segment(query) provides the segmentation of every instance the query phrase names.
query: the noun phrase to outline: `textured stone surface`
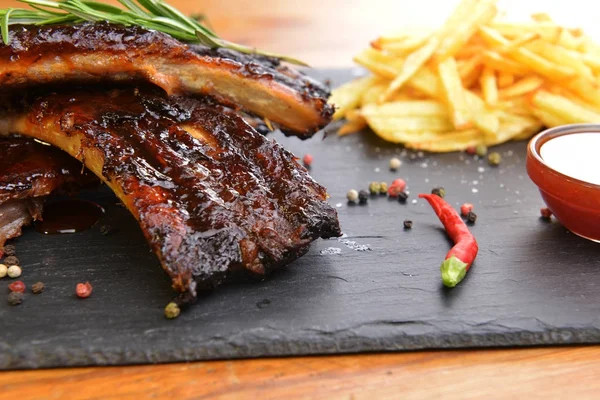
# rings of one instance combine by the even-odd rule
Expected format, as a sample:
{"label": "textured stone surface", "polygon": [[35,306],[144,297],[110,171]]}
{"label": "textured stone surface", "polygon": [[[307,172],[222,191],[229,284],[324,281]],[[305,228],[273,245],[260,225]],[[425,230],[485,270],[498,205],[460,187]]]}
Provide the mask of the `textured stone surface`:
{"label": "textured stone surface", "polygon": [[[22,306],[12,307],[0,300],[0,369],[171,362],[207,359],[447,348],[524,346],[600,342],[600,277],[599,246],[566,232],[558,222],[547,223],[539,220],[539,208],[544,204],[525,173],[525,142],[500,146],[504,161],[497,169],[464,154],[426,155],[407,153],[398,172],[388,171],[389,158],[402,152],[400,147],[390,146],[367,133],[339,139],[334,135],[303,142],[293,138],[276,137],[300,157],[310,152],[314,157],[311,173],[329,189],[332,204],[337,205],[346,239],[318,241],[306,256],[261,282],[240,282],[216,290],[175,320],[165,320],[162,310],[174,294],[135,222],[108,191],[86,194],[107,208],[106,222],[117,230],[103,237],[99,225],[87,232],[64,236],[42,236],[30,229],[15,243],[23,268],[22,280],[29,285],[41,280],[47,287],[42,295],[28,294]],[[443,288],[438,267],[450,245],[438,220],[424,201],[412,202],[417,193],[440,185],[445,187],[447,200],[458,207],[463,202],[474,203],[478,219],[472,230],[480,243],[480,255],[466,278],[456,289]],[[407,180],[410,197],[406,205],[382,197],[370,198],[368,206],[348,206],[344,197],[349,188],[366,189],[370,180],[390,181],[397,176]],[[75,298],[75,283],[89,280],[94,285],[94,295],[84,300]],[[401,221],[413,219],[413,230],[403,231]],[[8,279],[0,280],[0,293],[7,293]],[[343,79],[346,75],[330,72],[325,76]]]}

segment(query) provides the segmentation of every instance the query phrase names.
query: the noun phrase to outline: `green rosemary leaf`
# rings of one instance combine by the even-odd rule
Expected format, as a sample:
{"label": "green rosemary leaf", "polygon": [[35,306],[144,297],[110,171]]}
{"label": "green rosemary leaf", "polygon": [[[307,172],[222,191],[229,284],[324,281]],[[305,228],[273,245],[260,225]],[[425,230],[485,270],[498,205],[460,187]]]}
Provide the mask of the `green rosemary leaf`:
{"label": "green rosemary leaf", "polygon": [[118,0],[121,4],[125,6],[129,11],[135,14],[139,17],[148,17],[149,15],[148,13],[138,6],[136,5],[134,1],[130,0]]}
{"label": "green rosemary leaf", "polygon": [[10,17],[11,13],[15,10],[12,9],[8,9],[4,15],[2,17],[0,21],[2,39],[6,46],[10,43],[9,36],[9,25]]}

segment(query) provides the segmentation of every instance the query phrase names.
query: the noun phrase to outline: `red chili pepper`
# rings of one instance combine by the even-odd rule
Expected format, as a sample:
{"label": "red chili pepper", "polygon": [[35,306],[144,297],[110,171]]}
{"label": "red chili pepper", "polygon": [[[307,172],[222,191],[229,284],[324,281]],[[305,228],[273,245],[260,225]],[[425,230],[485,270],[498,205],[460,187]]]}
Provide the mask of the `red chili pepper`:
{"label": "red chili pepper", "polygon": [[462,281],[474,260],[478,252],[478,247],[477,242],[460,216],[448,203],[439,196],[428,194],[419,194],[419,198],[423,198],[427,200],[442,223],[448,235],[455,244],[446,255],[446,259],[441,266],[442,280],[445,286],[453,287]]}
{"label": "red chili pepper", "polygon": [[26,289],[26,285],[21,281],[15,281],[8,285],[9,290],[12,292],[17,292],[24,293]]}

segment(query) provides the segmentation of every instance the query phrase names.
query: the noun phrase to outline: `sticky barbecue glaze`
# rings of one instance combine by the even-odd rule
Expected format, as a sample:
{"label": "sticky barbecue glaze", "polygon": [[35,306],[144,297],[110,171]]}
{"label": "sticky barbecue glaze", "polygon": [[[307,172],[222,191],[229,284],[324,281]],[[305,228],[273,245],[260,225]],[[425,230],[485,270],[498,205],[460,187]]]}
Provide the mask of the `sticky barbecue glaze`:
{"label": "sticky barbecue glaze", "polygon": [[302,255],[307,251],[312,240],[341,235],[336,210],[326,203],[326,190],[312,179],[291,153],[258,133],[234,112],[209,100],[169,97],[155,90],[116,89],[111,91],[76,91],[44,95],[23,104],[7,118],[9,130],[38,138],[60,147],[81,160],[111,187],[138,220],[147,239],[173,281],[174,289],[188,294],[186,301],[195,298],[197,288],[218,285],[239,269],[261,275]]}
{"label": "sticky barbecue glaze", "polygon": [[209,95],[224,104],[245,110],[280,124],[285,130],[304,138],[309,137],[329,122],[333,113],[333,107],[327,104],[328,90],[325,86],[288,67],[281,65],[277,59],[254,55],[247,55],[225,49],[211,49],[198,45],[188,46],[161,32],[147,30],[136,26],[128,27],[103,23],[86,23],[72,26],[11,26],[11,41],[9,45],[0,45],[0,84],[3,88],[28,86],[69,81],[117,81],[146,80],[162,88],[170,94],[184,94]]}

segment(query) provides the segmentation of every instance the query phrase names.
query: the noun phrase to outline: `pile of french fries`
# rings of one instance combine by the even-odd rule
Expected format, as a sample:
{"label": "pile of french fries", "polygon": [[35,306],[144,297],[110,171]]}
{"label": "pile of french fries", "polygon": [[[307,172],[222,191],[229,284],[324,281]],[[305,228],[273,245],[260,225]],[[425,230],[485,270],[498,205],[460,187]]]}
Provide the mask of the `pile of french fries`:
{"label": "pile of french fries", "polygon": [[479,145],[491,146],[511,140],[527,139],[543,128],[571,123],[600,122],[600,47],[580,30],[560,27],[547,14],[533,14],[529,22],[513,23],[500,20],[495,0],[463,0],[439,30],[426,34],[410,34],[380,37],[354,58],[355,62],[369,70],[372,75],[355,80],[334,90],[330,102],[336,106],[335,120],[345,118],[346,122],[339,130],[340,135],[356,132],[368,126],[378,135],[387,141],[404,144],[408,148],[437,152],[456,151]]}

